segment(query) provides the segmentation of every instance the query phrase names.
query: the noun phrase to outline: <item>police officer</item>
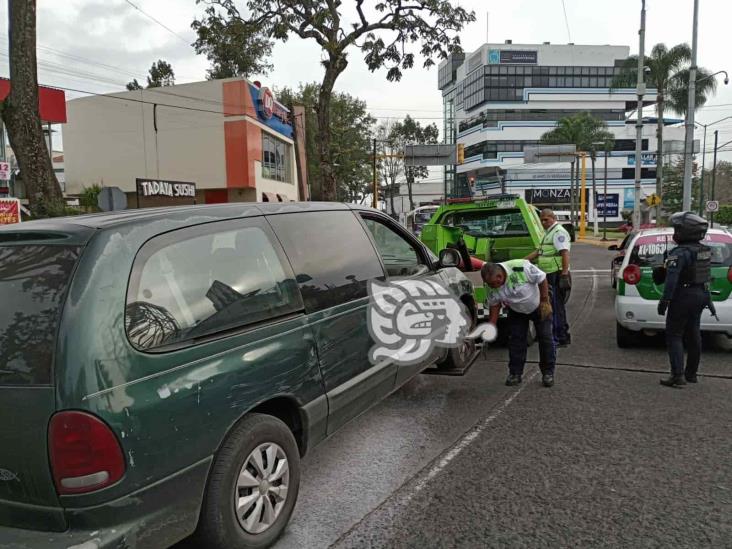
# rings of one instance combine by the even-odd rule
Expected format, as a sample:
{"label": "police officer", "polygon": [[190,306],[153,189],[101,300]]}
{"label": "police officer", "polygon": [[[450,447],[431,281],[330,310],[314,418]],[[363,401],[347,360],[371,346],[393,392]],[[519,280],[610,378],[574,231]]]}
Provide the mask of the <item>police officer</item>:
{"label": "police officer", "polygon": [[525,258],[530,261],[535,261],[540,269],[547,274],[547,278],[551,291],[551,301],[553,312],[553,330],[555,345],[562,347],[569,345],[571,341],[566,313],[565,302],[566,293],[571,287],[569,272],[570,268],[570,257],[571,239],[569,234],[561,224],[557,222],[555,213],[549,209],[543,209],[540,213],[540,219],[545,232],[538,249]]}
{"label": "police officer", "polygon": [[[701,351],[701,334],[700,330],[701,314],[705,307],[709,307],[712,314],[716,314],[709,290],[709,283],[711,279],[711,249],[700,242],[705,236],[708,226],[706,220],[690,212],[680,212],[671,216],[670,222],[674,229],[673,240],[679,245],[669,252],[665,264],[666,273],[664,293],[658,305],[658,313],[663,316],[668,309],[666,320],[666,340],[670,360],[671,376],[659,382],[664,386],[675,387],[697,382],[697,371],[699,366]],[[688,358],[684,369],[684,341],[686,337]]]}
{"label": "police officer", "polygon": [[546,388],[554,385],[555,355],[555,348],[552,336],[552,311],[546,274],[528,261],[519,259],[498,264],[494,263],[487,263],[481,267],[481,277],[487,287],[487,303],[490,311],[489,322],[496,326],[500,310],[503,305],[508,306],[509,340],[509,374],[505,385],[513,386],[521,384],[527,353],[527,334],[530,320],[535,324],[539,346],[542,383]]}

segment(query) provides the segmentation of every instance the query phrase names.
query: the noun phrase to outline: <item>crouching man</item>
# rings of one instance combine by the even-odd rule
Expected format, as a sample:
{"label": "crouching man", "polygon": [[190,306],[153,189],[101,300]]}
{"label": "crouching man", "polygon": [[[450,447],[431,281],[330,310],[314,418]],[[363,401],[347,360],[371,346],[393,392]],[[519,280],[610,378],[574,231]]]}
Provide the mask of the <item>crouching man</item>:
{"label": "crouching man", "polygon": [[542,382],[545,387],[553,387],[556,353],[552,330],[552,311],[546,274],[528,261],[519,259],[501,263],[486,263],[481,270],[481,276],[486,286],[488,306],[490,311],[489,322],[496,326],[502,304],[508,306],[509,341],[509,374],[505,385],[513,386],[521,384],[527,353],[527,343],[529,320],[535,324],[540,353],[540,368],[542,375]]}

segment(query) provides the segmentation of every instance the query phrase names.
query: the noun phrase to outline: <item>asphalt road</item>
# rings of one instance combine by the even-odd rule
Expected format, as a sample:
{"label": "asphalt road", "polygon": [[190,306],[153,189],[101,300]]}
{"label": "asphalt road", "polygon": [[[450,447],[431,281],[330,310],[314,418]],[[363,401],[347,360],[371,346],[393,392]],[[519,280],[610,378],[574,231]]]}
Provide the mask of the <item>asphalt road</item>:
{"label": "asphalt road", "polygon": [[[491,348],[463,378],[421,375],[315,449],[304,461],[299,501],[287,530],[275,548],[361,547],[732,547],[732,350],[725,337],[707,340],[699,385],[675,389],[662,388],[657,381],[668,367],[663,341],[655,338],[636,350],[621,350],[616,347],[613,296],[607,271],[611,254],[600,248],[576,244],[573,253],[574,288],[569,308],[574,344],[559,351],[555,388],[541,388],[534,364],[529,365],[521,388],[505,388],[507,349]],[[529,359],[536,361],[537,349],[530,350]]]}

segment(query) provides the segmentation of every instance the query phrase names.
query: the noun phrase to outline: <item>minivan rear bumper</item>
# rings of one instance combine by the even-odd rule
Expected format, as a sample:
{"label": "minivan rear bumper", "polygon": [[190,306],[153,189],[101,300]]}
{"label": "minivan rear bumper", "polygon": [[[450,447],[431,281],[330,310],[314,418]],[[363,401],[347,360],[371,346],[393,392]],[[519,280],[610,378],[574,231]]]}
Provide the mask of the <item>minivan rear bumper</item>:
{"label": "minivan rear bumper", "polygon": [[165,479],[124,497],[95,507],[76,509],[65,509],[71,528],[65,532],[46,532],[0,526],[0,547],[18,549],[150,549],[170,546],[191,534],[196,527],[208,472],[213,458],[209,457]]}

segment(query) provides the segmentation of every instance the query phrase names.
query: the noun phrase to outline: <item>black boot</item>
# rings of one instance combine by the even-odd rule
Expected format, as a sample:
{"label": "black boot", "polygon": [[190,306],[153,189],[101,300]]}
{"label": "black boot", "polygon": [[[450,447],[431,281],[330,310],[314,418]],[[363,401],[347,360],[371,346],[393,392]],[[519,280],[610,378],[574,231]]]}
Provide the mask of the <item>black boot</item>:
{"label": "black boot", "polygon": [[505,384],[508,386],[515,386],[521,384],[522,380],[522,376],[518,375],[510,374],[507,378]]}
{"label": "black boot", "polygon": [[542,383],[544,387],[552,387],[554,384],[554,378],[553,374],[549,373],[547,373],[542,375]]}
{"label": "black boot", "polygon": [[685,376],[685,380],[689,383],[698,383],[697,373],[685,373],[684,378]]}
{"label": "black boot", "polygon": [[686,381],[682,375],[672,375],[667,378],[660,380],[660,384],[664,386],[671,387],[678,387],[686,385]]}

